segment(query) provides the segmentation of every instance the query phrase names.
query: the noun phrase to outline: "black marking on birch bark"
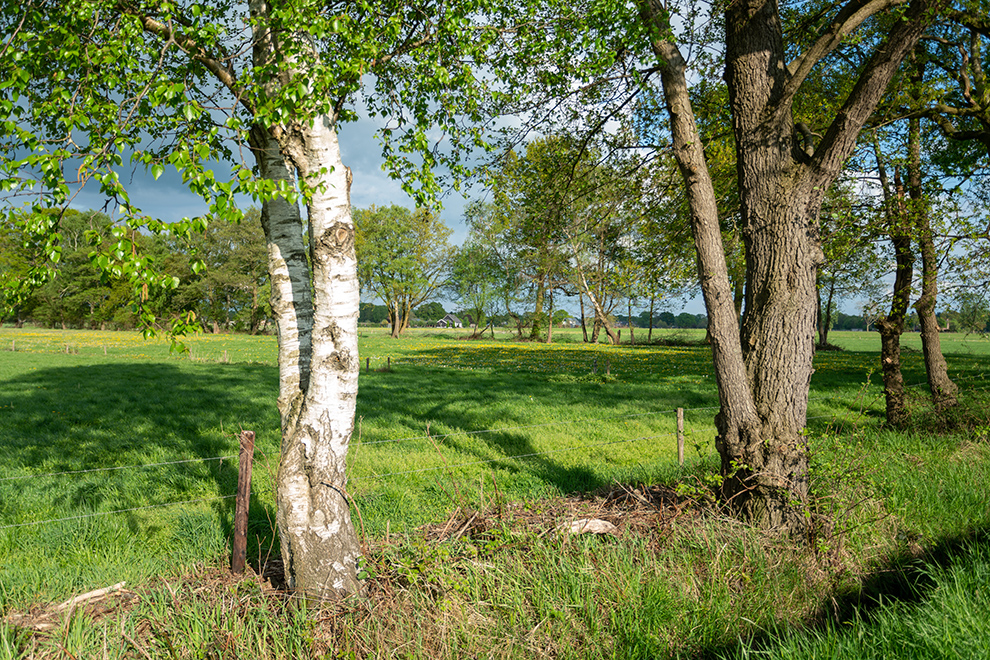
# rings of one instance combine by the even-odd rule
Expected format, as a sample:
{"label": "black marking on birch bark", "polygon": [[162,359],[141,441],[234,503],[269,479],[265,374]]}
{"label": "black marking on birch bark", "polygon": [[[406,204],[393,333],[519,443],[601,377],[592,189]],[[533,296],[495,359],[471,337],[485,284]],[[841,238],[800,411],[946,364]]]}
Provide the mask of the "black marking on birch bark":
{"label": "black marking on birch bark", "polygon": [[320,237],[319,242],[321,249],[326,251],[329,255],[338,257],[351,255],[354,251],[354,230],[353,225],[337,222],[326,229]]}
{"label": "black marking on birch bark", "polygon": [[339,488],[329,483],[321,481],[320,484],[325,486],[333,490],[339,494],[350,509],[351,504],[346,494]]}

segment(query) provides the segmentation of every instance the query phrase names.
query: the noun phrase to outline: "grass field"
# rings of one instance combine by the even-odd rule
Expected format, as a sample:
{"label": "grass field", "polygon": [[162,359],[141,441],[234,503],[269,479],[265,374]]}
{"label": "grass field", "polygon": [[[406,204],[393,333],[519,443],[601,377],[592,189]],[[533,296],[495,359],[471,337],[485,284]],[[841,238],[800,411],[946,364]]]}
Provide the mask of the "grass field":
{"label": "grass field", "polygon": [[[924,372],[918,336],[905,336],[904,373],[920,421],[915,432],[896,434],[883,430],[877,334],[832,332],[829,339],[846,350],[817,354],[809,414],[817,490],[841,533],[813,550],[770,539],[706,512],[702,487],[716,469],[712,420],[717,402],[709,351],[705,346],[586,346],[575,332],[556,331],[553,345],[463,339],[463,332],[415,331],[397,342],[378,329],[361,329],[362,370],[349,485],[369,549],[371,583],[397,607],[395,617],[376,620],[360,605],[334,613],[332,626],[313,630],[239,583],[216,586],[251,605],[238,618],[192,596],[162,603],[160,582],[223,565],[228,548],[236,474],[237,431],[250,428],[258,435],[248,558],[257,564],[272,552],[273,476],[279,447],[274,338],[224,335],[189,337],[187,355],[170,355],[169,344],[116,332],[4,330],[0,330],[0,607],[4,615],[122,581],[146,590],[135,615],[119,625],[139,642],[107,657],[141,657],[157,649],[163,657],[308,657],[320,649],[389,657],[650,657],[685,654],[743,655],[806,647],[810,657],[841,657],[814,650],[839,638],[848,618],[881,637],[870,649],[920,633],[875,627],[884,617],[828,618],[823,603],[869,593],[871,575],[907,561],[899,575],[921,576],[896,606],[909,609],[958,583],[986,575],[990,490],[987,398],[990,340],[949,334],[942,337],[952,374],[969,394],[968,426],[955,433],[925,407]],[[562,546],[544,535],[520,541],[511,525],[432,544],[427,530],[453,522],[452,512],[512,509],[505,521],[550,514],[562,495],[600,491],[618,484],[681,485],[684,526],[655,526],[621,544],[582,539]],[[46,639],[0,623],[0,660],[37,648],[40,657],[62,657]],[[108,628],[79,616],[61,624],[59,645],[89,649]],[[174,626],[191,617],[199,627],[186,633],[183,648],[161,644],[148,620]],[[685,408],[688,453],[685,467],[677,466],[674,409]],[[220,631],[254,642],[229,652],[203,652]],[[952,605],[962,613],[983,606],[989,597],[985,589]],[[815,639],[797,636],[788,624],[820,620]],[[933,624],[923,607],[916,616],[918,631]],[[698,341],[703,332],[678,331],[674,339]]]}

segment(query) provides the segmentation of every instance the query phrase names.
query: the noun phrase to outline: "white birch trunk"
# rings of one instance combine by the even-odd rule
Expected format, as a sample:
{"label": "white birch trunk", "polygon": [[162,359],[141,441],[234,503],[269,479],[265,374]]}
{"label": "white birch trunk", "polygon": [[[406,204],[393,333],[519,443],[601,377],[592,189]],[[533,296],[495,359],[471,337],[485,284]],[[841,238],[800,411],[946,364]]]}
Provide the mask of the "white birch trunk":
{"label": "white birch trunk", "polygon": [[[346,455],[353,428],[358,376],[357,321],[359,301],[353,227],[349,197],[349,173],[341,161],[333,117],[323,115],[307,123],[301,120],[287,126],[254,126],[252,143],[262,176],[277,181],[298,182],[313,193],[308,197],[309,253],[307,257],[298,205],[276,198],[265,202],[262,214],[268,245],[273,307],[278,331],[280,384],[278,400],[282,423],[281,458],[276,486],[277,521],[287,586],[305,598],[326,599],[357,592],[362,588],[356,572],[361,549],[350,516],[346,487]],[[269,4],[263,0],[249,0],[255,28],[254,65],[270,66],[280,50],[277,35],[269,31]],[[281,61],[285,81],[300,73],[292,62]]]}
{"label": "white birch trunk", "polygon": [[290,136],[290,148],[301,177],[317,188],[308,205],[313,291],[313,327],[309,378],[296,424],[290,426],[292,432],[284,438],[278,478],[278,523],[288,586],[308,596],[322,598],[360,591],[357,569],[361,549],[350,516],[346,487],[346,456],[353,429],[359,370],[357,335],[359,295],[349,194],[349,173],[341,161],[336,133],[326,116]]}
{"label": "white birch trunk", "polygon": [[[278,343],[279,385],[278,406],[283,424],[283,434],[292,432],[285,424],[294,420],[297,415],[290,412],[301,404],[301,395],[306,390],[309,372],[313,313],[309,266],[306,253],[299,207],[281,198],[276,198],[263,203],[262,224],[266,235],[269,274],[271,282],[271,303],[275,320]],[[275,138],[265,132],[262,138],[266,143],[256,151],[261,176],[272,180],[293,182],[294,178]]]}

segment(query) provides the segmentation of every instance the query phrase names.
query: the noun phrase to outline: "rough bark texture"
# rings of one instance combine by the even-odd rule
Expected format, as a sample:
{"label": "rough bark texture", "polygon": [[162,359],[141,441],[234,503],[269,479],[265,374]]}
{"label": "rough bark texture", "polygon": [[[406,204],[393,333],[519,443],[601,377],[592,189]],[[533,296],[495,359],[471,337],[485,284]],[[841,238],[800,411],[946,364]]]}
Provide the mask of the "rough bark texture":
{"label": "rough bark texture", "polygon": [[[922,279],[921,294],[915,305],[921,328],[921,336],[927,379],[936,409],[943,410],[956,405],[957,386],[949,377],[947,363],[941,349],[939,327],[935,312],[937,296],[938,262],[928,205],[923,191],[921,165],[921,118],[912,116],[909,120],[908,188],[912,205],[911,210],[915,223],[915,231],[922,260]],[[924,64],[919,64],[917,72],[918,83],[923,76]]]}
{"label": "rough bark texture", "polygon": [[318,598],[358,591],[357,565],[361,549],[350,516],[346,487],[346,454],[353,429],[359,367],[357,332],[359,293],[349,195],[349,173],[341,161],[336,135],[328,117],[317,119],[311,126],[299,127],[286,142],[301,177],[319,177],[322,188],[314,192],[307,208],[309,222],[313,291],[313,312],[310,374],[293,433],[283,438],[282,457],[278,474],[278,524],[289,587]]}
{"label": "rough bark texture", "polygon": [[938,272],[937,257],[929,221],[926,214],[919,237],[919,245],[922,258],[922,292],[915,304],[921,328],[921,338],[928,382],[936,408],[941,410],[954,406],[957,401],[956,397],[957,387],[949,377],[947,363],[940,346],[940,328],[934,311],[937,297],[937,282]]}
{"label": "rough bark texture", "polygon": [[739,329],[723,251],[715,199],[686,84],[685,63],[671,37],[664,5],[653,0],[640,0],[641,18],[655,31],[651,44],[659,62],[676,158],[686,185],[695,242],[699,256],[699,273],[706,305],[721,408],[716,418],[716,443],[722,459],[723,496],[758,525],[797,532],[805,526],[800,504],[807,498],[807,450],[803,437],[811,375],[817,301],[815,271],[822,258],[817,229],[821,201],[900,63],[933,16],[939,1],[915,1],[862,71],[847,100],[816,149],[795,148],[792,98],[815,63],[872,12],[887,8],[884,3],[861,4],[862,12],[842,8],[830,30],[790,67],[786,64],[777,4],[769,0],[735,0],[726,7],[726,74],[736,140],[742,230],[746,254],[745,312]]}
{"label": "rough bark texture", "polygon": [[893,190],[889,183],[883,159],[877,156],[878,169],[884,196],[888,232],[894,249],[896,264],[895,279],[889,314],[877,321],[876,325],[881,337],[881,364],[888,423],[896,428],[903,426],[907,420],[908,411],[905,401],[903,376],[901,370],[900,347],[900,337],[904,330],[905,319],[910,302],[914,263],[910,231],[910,223],[904,197],[904,189],[899,169],[895,169],[895,178]]}

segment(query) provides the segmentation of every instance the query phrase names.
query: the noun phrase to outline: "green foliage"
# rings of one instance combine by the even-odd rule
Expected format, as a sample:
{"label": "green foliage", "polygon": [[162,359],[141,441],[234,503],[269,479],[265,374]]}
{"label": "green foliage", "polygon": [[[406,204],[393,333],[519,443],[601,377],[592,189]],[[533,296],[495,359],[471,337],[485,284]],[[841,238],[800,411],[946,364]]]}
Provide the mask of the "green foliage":
{"label": "green foliage", "polygon": [[433,301],[415,308],[414,313],[417,319],[428,322],[433,323],[443,318],[447,313],[442,304]]}
{"label": "green foliage", "polygon": [[963,291],[955,295],[960,309],[955,317],[958,328],[964,332],[971,333],[986,334],[990,326],[990,305],[985,296],[969,291]]}
{"label": "green foliage", "polygon": [[[31,211],[7,210],[44,258],[31,260],[28,276],[3,274],[0,285],[17,305],[27,290],[47,280],[61,256],[60,223],[72,196],[84,185],[108,199],[113,239],[95,262],[105,274],[128,281],[137,301],[136,321],[147,328],[157,320],[154,308],[145,302],[176,287],[175,276],[141,252],[135,233],[185,239],[211,225],[240,222],[239,197],[262,203],[280,196],[291,204],[309,201],[315,185],[309,178],[276,181],[261,178],[254,162],[244,160],[263,134],[279,136],[319,118],[337,127],[356,117],[354,100],[365,85],[378,88],[364,96],[368,114],[384,119],[380,135],[389,171],[423,202],[435,199],[441,187],[436,170],[443,164],[456,180],[467,174],[463,152],[485,144],[479,121],[490,83],[477,78],[470,61],[481,63],[499,32],[485,20],[512,22],[512,17],[470,0],[453,5],[430,3],[413,8],[388,3],[325,5],[290,0],[265,4],[259,11],[227,2],[154,4],[126,7],[112,0],[84,0],[67,11],[59,5],[10,6],[0,21],[5,42],[0,54],[0,189],[31,204]],[[150,218],[130,200],[127,168],[159,178],[171,172],[204,201],[205,214],[169,223]],[[231,288],[233,274],[208,269],[206,289]],[[437,129],[445,136],[443,150],[430,143],[427,132]],[[277,35],[278,48],[266,49],[260,35]],[[229,315],[213,304],[212,316],[224,319]]]}
{"label": "green foliage", "polygon": [[396,338],[408,327],[414,308],[436,293],[444,283],[454,250],[448,242],[451,231],[436,215],[424,209],[418,209],[414,212],[396,205],[354,210],[356,235],[355,240],[358,262],[358,275],[363,287],[387,305],[392,326],[392,333]]}

